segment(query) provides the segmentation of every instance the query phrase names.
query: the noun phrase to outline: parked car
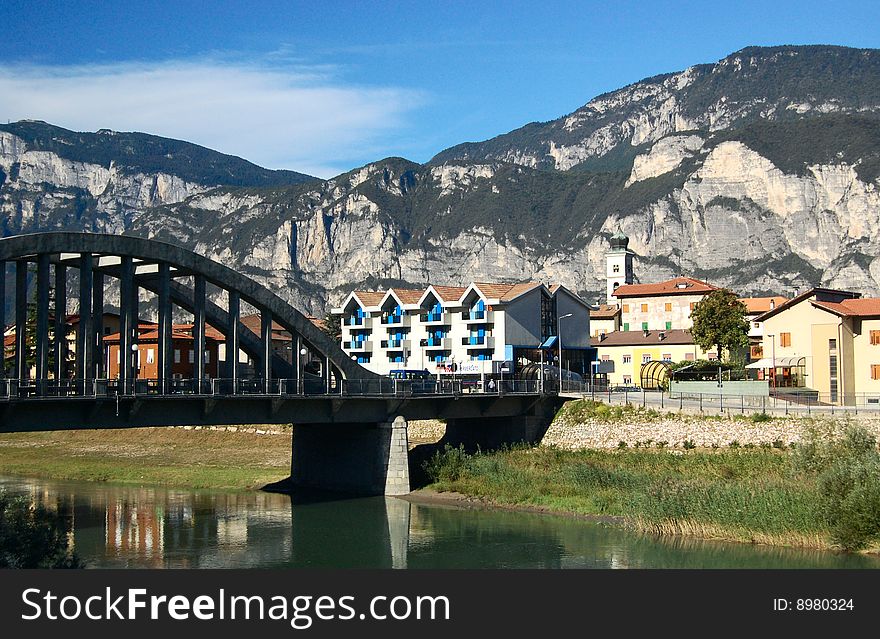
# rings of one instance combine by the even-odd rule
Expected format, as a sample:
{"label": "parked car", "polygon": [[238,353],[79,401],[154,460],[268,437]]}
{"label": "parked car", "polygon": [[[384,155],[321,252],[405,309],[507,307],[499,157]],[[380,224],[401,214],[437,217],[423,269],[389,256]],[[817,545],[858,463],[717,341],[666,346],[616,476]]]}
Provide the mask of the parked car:
{"label": "parked car", "polygon": [[611,392],[640,392],[642,391],[641,387],[632,385],[620,385],[612,387]]}

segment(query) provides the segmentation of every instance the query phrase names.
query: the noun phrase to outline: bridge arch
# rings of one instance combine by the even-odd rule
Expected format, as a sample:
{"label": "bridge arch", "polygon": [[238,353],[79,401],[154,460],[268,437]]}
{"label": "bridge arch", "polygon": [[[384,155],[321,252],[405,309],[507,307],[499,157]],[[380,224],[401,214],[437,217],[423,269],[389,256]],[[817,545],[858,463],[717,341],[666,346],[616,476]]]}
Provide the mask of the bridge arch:
{"label": "bridge arch", "polygon": [[[67,271],[77,269],[80,316],[75,341],[74,380],[99,379],[104,371],[102,333],[105,279],[118,282],[120,321],[120,354],[137,348],[140,288],[152,292],[158,301],[157,384],[162,390],[171,378],[171,351],[173,306],[193,314],[193,353],[205,353],[205,324],[210,324],[223,334],[227,348],[225,378],[235,381],[239,379],[238,352],[242,349],[258,364],[256,372],[260,379],[305,378],[299,351],[303,349],[321,362],[320,371],[329,391],[331,379],[372,379],[378,377],[352,361],[330,337],[317,328],[308,318],[260,284],[226,266],[181,247],[164,242],[129,236],[64,232],[48,232],[0,238],[0,300],[4,301],[2,319],[6,327],[6,265],[13,262],[15,275],[13,378],[28,379],[33,364],[36,380],[63,377],[65,339],[49,340],[51,315],[54,310],[54,335],[66,335]],[[273,321],[289,332],[296,347],[290,362],[274,352],[271,343]],[[28,269],[36,263],[36,322],[31,330],[33,346],[27,345],[28,315]],[[241,323],[240,304],[245,301],[261,314],[261,328],[259,336]],[[127,356],[124,365],[120,364],[119,379],[123,391],[138,374]],[[210,301],[205,291],[209,283],[225,293],[226,309]],[[194,358],[193,378],[200,383],[205,379],[205,356]],[[55,348],[55,370],[50,370],[50,347]],[[27,361],[28,348],[34,351],[32,364]],[[55,294],[54,308],[50,309],[50,290]]]}

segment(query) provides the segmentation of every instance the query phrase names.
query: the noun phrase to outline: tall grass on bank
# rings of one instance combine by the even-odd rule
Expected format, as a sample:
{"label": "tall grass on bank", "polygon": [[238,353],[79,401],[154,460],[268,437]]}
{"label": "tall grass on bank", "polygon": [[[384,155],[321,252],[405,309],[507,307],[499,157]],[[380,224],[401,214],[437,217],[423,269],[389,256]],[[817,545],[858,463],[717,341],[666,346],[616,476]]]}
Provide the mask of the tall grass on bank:
{"label": "tall grass on bank", "polygon": [[425,462],[424,469],[438,491],[454,491],[502,504],[535,506],[561,512],[622,517],[631,525],[648,532],[695,534],[702,537],[802,546],[836,546],[849,550],[863,549],[880,540],[880,459],[874,439],[861,429],[849,429],[842,438],[839,433],[814,433],[793,453],[770,449],[730,449],[672,454],[664,451],[623,449],[616,451],[585,450],[571,451],[549,448],[512,448],[492,453],[467,454],[463,449],[447,447]]}

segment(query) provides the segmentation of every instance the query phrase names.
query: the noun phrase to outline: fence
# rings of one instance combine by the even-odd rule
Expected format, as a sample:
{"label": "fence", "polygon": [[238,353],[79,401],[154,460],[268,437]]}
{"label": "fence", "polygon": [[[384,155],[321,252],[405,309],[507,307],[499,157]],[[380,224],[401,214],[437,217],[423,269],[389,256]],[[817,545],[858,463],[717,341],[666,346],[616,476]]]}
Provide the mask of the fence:
{"label": "fence", "polygon": [[400,380],[388,378],[337,380],[309,376],[301,379],[224,378],[204,379],[172,379],[161,382],[156,379],[140,379],[130,380],[108,379],[62,380],[0,379],[0,401],[55,398],[141,396],[183,396],[192,395],[215,396],[413,396],[441,395],[446,396],[477,393],[486,395],[525,394],[539,394],[543,392],[555,392],[555,388],[542,389],[540,382],[533,380],[490,380],[484,385],[479,380],[439,379]]}

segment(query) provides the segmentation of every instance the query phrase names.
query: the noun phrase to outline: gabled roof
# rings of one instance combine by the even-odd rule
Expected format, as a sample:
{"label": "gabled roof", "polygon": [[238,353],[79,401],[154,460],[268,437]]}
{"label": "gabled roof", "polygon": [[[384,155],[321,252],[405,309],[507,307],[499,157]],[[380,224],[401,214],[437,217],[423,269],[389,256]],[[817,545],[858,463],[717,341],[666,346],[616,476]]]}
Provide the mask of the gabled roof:
{"label": "gabled roof", "polygon": [[617,305],[611,304],[612,305],[604,304],[597,307],[599,308],[590,310],[590,319],[613,319],[619,315],[620,309]]}
{"label": "gabled roof", "polygon": [[857,299],[847,299],[840,302],[812,301],[811,304],[816,307],[824,309],[842,317],[871,317],[880,316],[880,298],[859,298]]}
{"label": "gabled roof", "polygon": [[618,298],[652,296],[671,295],[684,295],[707,294],[719,288],[702,281],[688,277],[677,277],[662,282],[647,284],[631,284],[623,285],[614,290],[613,296]]}
{"label": "gabled roof", "polygon": [[421,289],[416,290],[412,289],[390,288],[382,296],[377,306],[383,306],[390,295],[396,300],[398,304],[404,307],[411,306],[409,307],[417,306],[421,298],[425,291]]}
{"label": "gabled roof", "polygon": [[[193,324],[172,324],[172,340],[192,340],[193,336],[192,332]],[[138,334],[136,341],[137,343],[145,342],[158,341],[158,327],[154,324],[152,329]],[[205,331],[205,336],[207,340],[221,341],[225,339],[224,335],[211,325],[206,324]],[[117,332],[103,337],[103,342],[114,343],[119,343],[121,334]]]}
{"label": "gabled roof", "polygon": [[432,285],[425,291],[425,295],[430,289],[441,301],[450,302],[459,302],[467,289],[466,287],[454,286],[438,286]]}
{"label": "gabled roof", "polygon": [[562,284],[556,283],[552,283],[547,288],[554,297],[561,293],[566,294],[569,298],[583,306],[591,312],[592,312],[592,308],[589,303],[588,303]]}
{"label": "gabled roof", "polygon": [[537,288],[542,287],[546,288],[541,282],[526,282],[510,284],[508,283],[498,283],[474,282],[467,289],[460,299],[463,300],[470,290],[476,290],[478,294],[488,301],[493,301],[499,303],[504,303],[512,301],[518,297]]}
{"label": "gabled roof", "polygon": [[[838,302],[847,299],[853,299],[861,297],[860,293],[817,287],[809,290],[789,300],[783,304],[776,306],[776,308],[754,318],[753,321],[764,321],[774,316],[784,310],[790,308],[799,303],[812,297],[821,296],[839,298]],[[822,300],[826,302],[833,302],[833,300]]]}
{"label": "gabled roof", "polygon": [[344,298],[339,307],[331,309],[331,313],[341,314],[352,299],[364,310],[371,309],[377,310],[386,293],[383,291],[353,291]]}
{"label": "gabled roof", "polygon": [[760,297],[740,298],[739,301],[743,303],[747,309],[747,314],[751,315],[765,313],[787,302],[789,299],[781,296],[770,296],[766,297]]}
{"label": "gabled roof", "polygon": [[659,345],[665,344],[674,345],[690,345],[695,343],[689,331],[681,329],[672,329],[661,331],[656,330],[650,331],[616,331],[608,333],[603,337],[595,337],[590,340],[591,346],[605,347],[612,346]]}

